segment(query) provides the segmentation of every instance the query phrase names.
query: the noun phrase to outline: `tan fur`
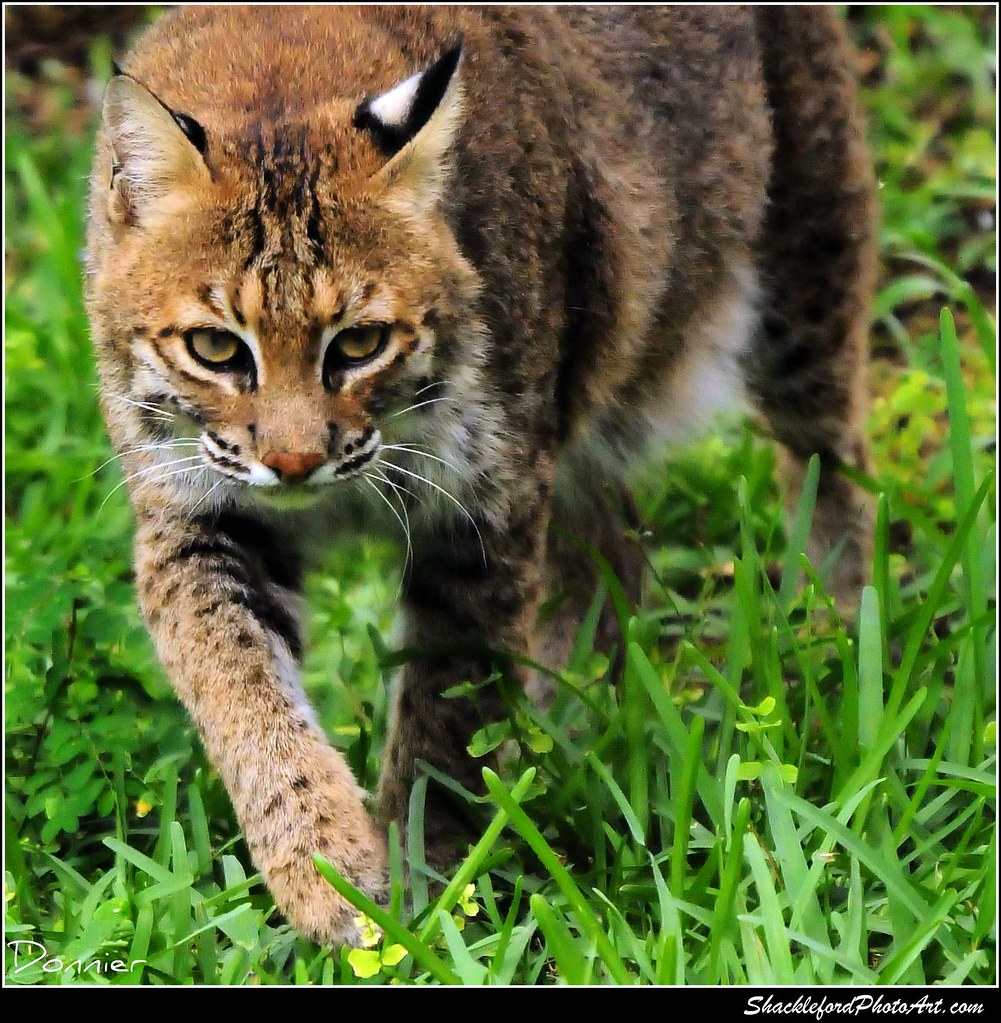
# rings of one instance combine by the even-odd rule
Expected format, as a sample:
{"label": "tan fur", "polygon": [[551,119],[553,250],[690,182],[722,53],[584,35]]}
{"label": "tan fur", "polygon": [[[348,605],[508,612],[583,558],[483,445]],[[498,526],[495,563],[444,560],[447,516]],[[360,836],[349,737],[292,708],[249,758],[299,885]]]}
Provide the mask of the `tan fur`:
{"label": "tan fur", "polygon": [[[310,854],[323,851],[353,883],[377,898],[384,888],[384,844],[344,763],[315,726],[297,676],[302,559],[332,525],[406,532],[402,642],[417,651],[401,672],[378,798],[380,822],[406,821],[410,789],[425,760],[476,790],[480,768],[464,752],[474,730],[504,712],[496,686],[467,699],[442,699],[442,690],[501,671],[527,681],[509,658],[535,652],[558,668],[597,582],[587,543],[608,557],[632,599],[638,599],[643,565],[615,509],[629,507],[622,484],[629,464],[655,440],[675,439],[744,391],[788,451],[794,478],[816,451],[824,464],[811,550],[820,557],[841,546],[830,584],[849,607],[866,575],[871,508],[837,469],[867,464],[860,419],[875,240],[873,191],[841,28],[827,8],[186,6],[168,13],[139,42],[109,86],[94,162],[87,257],[87,295],[109,428],[128,475],[137,518],[137,590],[160,656],[227,787],[254,857],[279,905],[300,931],[321,941],[356,941],[352,912],[315,873]],[[429,858],[444,863],[474,824],[432,784],[424,828]],[[238,342],[224,368],[197,355],[191,338],[199,331]],[[566,598],[545,622],[536,622],[539,605],[555,592]],[[364,357],[349,357],[360,331],[374,339]],[[599,630],[606,646],[616,641],[609,612]]]}

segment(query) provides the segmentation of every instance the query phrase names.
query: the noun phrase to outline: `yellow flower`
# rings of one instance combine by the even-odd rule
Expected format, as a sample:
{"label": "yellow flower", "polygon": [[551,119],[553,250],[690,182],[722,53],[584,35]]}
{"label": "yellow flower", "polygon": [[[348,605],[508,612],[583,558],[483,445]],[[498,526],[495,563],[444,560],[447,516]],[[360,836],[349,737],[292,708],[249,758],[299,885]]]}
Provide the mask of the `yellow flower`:
{"label": "yellow flower", "polygon": [[362,948],[367,949],[372,948],[378,944],[382,937],[382,931],[372,919],[362,914],[353,919],[360,932]]}
{"label": "yellow flower", "polygon": [[469,917],[476,916],[480,910],[480,906],[473,899],[475,892],[475,884],[469,883],[465,888],[458,901],[459,906],[465,915]]}
{"label": "yellow flower", "polygon": [[402,961],[408,954],[405,948],[398,944],[394,944],[380,950],[370,949],[353,949],[348,955],[348,961],[354,974],[361,979],[367,979],[375,976],[381,972],[384,967],[393,967]]}

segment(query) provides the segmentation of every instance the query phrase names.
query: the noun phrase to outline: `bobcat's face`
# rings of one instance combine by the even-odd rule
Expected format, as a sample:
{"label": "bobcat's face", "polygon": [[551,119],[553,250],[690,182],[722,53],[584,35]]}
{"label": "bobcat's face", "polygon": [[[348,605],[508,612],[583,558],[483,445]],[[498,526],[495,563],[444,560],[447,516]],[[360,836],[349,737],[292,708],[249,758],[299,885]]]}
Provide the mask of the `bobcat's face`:
{"label": "bobcat's face", "polygon": [[103,369],[117,398],[140,415],[164,466],[197,489],[250,495],[284,506],[304,505],[335,483],[372,472],[384,445],[420,440],[424,418],[449,402],[448,362],[454,336],[476,296],[475,277],[436,210],[434,168],[414,142],[388,163],[367,131],[335,106],[313,120],[286,125],[265,136],[256,128],[206,143],[204,133],[193,140],[191,126],[146,104],[140,86],[124,78],[118,116],[142,121],[164,150],[169,180],[148,182],[154,172],[142,167],[126,180],[128,133],[112,137],[107,225],[89,254],[91,319],[104,327]]}
{"label": "bobcat's face", "polygon": [[[383,435],[399,436],[405,410],[423,399],[444,398],[443,385],[433,380],[439,331],[450,307],[449,284],[436,268],[448,263],[448,253],[435,252],[427,240],[370,203],[342,210],[331,204],[315,223],[298,233],[300,217],[292,213],[286,221],[243,199],[236,207],[220,202],[191,216],[187,239],[177,238],[176,247],[211,246],[193,278],[190,259],[173,268],[162,263],[175,244],[150,245],[137,252],[136,275],[159,283],[143,297],[151,307],[146,332],[132,339],[133,368],[131,398],[174,415],[174,433],[196,438],[204,463],[231,483],[258,488],[267,498],[294,489],[302,496],[364,471],[377,454]],[[228,224],[236,224],[234,242],[224,244]]]}

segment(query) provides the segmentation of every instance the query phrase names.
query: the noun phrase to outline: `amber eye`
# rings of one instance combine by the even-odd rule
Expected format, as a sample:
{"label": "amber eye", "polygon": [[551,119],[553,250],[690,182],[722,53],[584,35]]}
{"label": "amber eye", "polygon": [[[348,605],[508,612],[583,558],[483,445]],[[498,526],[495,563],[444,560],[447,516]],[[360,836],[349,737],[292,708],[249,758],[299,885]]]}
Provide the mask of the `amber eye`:
{"label": "amber eye", "polygon": [[388,333],[388,327],[383,324],[365,324],[345,329],[336,336],[333,343],[343,361],[348,364],[360,363],[371,359],[381,351],[384,346]]}
{"label": "amber eye", "polygon": [[254,363],[248,348],[242,340],[230,332],[211,329],[195,329],[185,333],[185,342],[189,353],[199,363],[212,369],[233,372],[244,372]]}
{"label": "amber eye", "polygon": [[336,335],[326,349],[323,370],[324,385],[330,388],[334,386],[334,376],[345,369],[363,364],[375,358],[385,349],[391,334],[391,327],[387,324],[361,324],[344,329]]}

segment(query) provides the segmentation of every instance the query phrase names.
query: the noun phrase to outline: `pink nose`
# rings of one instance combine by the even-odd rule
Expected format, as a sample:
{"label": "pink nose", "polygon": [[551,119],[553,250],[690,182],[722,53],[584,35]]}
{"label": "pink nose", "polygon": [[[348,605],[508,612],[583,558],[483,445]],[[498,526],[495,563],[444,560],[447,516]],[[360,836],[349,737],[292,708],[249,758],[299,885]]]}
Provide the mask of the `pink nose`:
{"label": "pink nose", "polygon": [[271,451],[262,456],[261,460],[264,465],[276,472],[286,481],[290,483],[301,482],[313,471],[326,461],[326,456],[321,453],[300,453],[278,452]]}

